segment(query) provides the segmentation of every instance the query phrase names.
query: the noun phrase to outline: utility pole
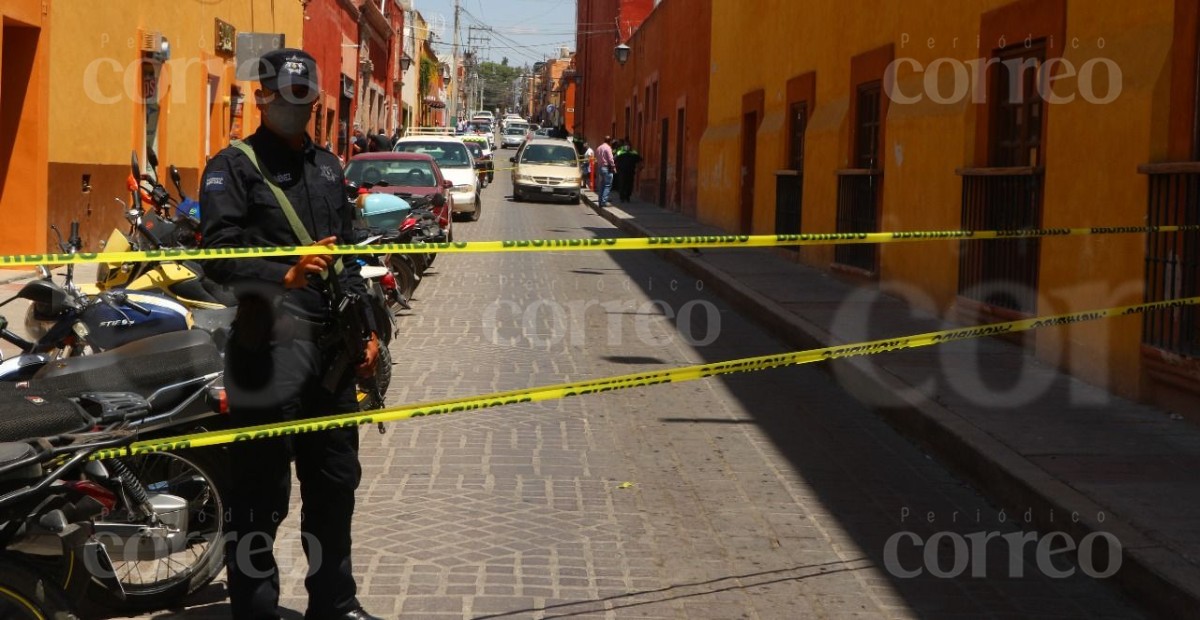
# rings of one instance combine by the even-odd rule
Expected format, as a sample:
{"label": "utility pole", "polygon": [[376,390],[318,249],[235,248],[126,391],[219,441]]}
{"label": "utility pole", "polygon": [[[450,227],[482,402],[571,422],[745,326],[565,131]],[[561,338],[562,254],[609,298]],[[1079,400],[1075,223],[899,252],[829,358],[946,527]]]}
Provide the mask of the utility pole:
{"label": "utility pole", "polygon": [[459,36],[461,7],[460,0],[455,0],[454,7],[454,23],[452,55],[453,57],[450,90],[451,105],[450,112],[452,123],[457,123],[458,119],[458,109],[459,89],[458,78],[460,37]]}
{"label": "utility pole", "polygon": [[479,56],[479,45],[487,46],[490,42],[489,38],[481,34],[476,36],[476,32],[490,32],[490,27],[469,25],[468,30],[468,38],[467,45],[471,50],[473,59],[471,77],[471,84],[468,89],[469,97],[472,102],[470,106],[471,112],[484,109],[483,92],[485,88],[478,69],[480,63]]}

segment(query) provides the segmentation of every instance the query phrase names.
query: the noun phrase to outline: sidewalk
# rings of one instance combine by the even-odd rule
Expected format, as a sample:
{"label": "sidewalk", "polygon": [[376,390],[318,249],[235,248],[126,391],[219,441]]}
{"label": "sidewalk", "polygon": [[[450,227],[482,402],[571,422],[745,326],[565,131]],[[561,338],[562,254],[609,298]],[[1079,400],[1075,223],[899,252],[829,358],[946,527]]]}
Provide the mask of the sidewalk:
{"label": "sidewalk", "polygon": [[[1109,532],[1119,541],[1122,553],[1120,568],[1113,577],[1135,600],[1168,617],[1188,617],[1200,606],[1200,428],[1160,410],[1116,397],[1040,362],[1015,345],[992,338],[823,363],[853,397],[873,407],[889,424],[964,475],[1010,515],[1043,532],[1065,531],[1077,542],[1092,532]],[[773,251],[757,249],[660,250],[659,255],[695,276],[790,345],[802,349],[931,331],[948,327],[940,318],[910,308],[899,299],[867,292],[819,270],[780,258]],[[597,208],[595,193],[585,192],[587,204],[630,236],[678,236],[728,234],[722,230],[638,201]],[[1095,544],[1095,571],[1105,572],[1107,549]]]}

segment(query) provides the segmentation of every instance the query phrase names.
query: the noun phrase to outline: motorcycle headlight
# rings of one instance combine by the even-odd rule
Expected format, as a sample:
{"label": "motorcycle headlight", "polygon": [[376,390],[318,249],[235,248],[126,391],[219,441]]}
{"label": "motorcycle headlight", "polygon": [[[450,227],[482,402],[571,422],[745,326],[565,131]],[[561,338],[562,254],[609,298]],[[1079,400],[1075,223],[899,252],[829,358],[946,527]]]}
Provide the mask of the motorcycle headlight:
{"label": "motorcycle headlight", "polygon": [[24,328],[26,335],[30,337],[33,341],[37,341],[43,338],[55,323],[57,318],[50,316],[48,307],[44,304],[36,303],[31,303],[27,309],[24,319]]}

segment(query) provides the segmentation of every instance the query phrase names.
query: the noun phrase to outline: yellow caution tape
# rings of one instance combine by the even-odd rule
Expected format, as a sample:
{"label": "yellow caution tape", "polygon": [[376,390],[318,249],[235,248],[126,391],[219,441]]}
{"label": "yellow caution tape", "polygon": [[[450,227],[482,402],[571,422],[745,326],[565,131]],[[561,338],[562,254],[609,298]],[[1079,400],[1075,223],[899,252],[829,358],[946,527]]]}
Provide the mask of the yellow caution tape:
{"label": "yellow caution tape", "polygon": [[961,230],[859,233],[823,233],[772,235],[721,235],[701,236],[480,241],[430,244],[414,243],[285,247],[183,249],[67,254],[60,253],[9,255],[0,256],[0,267],[31,266],[46,264],[73,264],[195,260],[254,257],[259,258],[310,255],[373,255],[403,253],[458,253],[602,250],[607,251],[706,248],[801,246],[890,243],[935,240],[979,240],[1144,233],[1200,232],[1200,225],[1062,228],[980,231]]}
{"label": "yellow caution tape", "polygon": [[687,366],[672,369],[629,374],[591,380],[500,392],[487,395],[459,398],[351,414],[343,414],[228,430],[220,430],[156,440],[137,442],[127,447],[106,450],[96,453],[92,458],[107,458],[161,451],[219,445],[242,441],[276,437],[413,418],[476,410],[521,403],[538,402],[659,384],[676,383],[735,373],[756,371],[855,356],[861,356],[990,336],[1200,304],[1200,296],[1175,300],[1139,304],[982,325],[816,349]]}

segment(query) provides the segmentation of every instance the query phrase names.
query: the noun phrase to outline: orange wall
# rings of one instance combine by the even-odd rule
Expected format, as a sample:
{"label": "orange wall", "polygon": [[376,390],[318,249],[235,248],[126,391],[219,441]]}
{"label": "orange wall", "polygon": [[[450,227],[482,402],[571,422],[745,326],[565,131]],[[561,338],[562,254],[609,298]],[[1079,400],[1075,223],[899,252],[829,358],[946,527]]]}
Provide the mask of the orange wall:
{"label": "orange wall", "polygon": [[49,129],[46,111],[49,88],[49,19],[45,9],[48,5],[40,0],[11,0],[0,7],[0,142],[0,213],[4,214],[4,224],[0,228],[0,253],[37,253],[45,250],[46,213],[48,182],[47,170]]}
{"label": "orange wall", "polygon": [[[160,32],[170,42],[171,54],[159,83],[159,176],[172,191],[166,172],[168,164],[175,164],[184,175],[186,190],[195,197],[197,175],[206,163],[206,154],[214,154],[229,143],[232,86],[238,86],[246,98],[239,134],[243,137],[256,130],[258,123],[253,101],[254,82],[236,80],[233,57],[217,54],[215,40],[216,18],[232,24],[239,32],[282,33],[289,47],[303,47],[303,10],[300,3],[265,0],[208,0],[204,2],[162,2],[158,0],[110,0],[83,11],[77,1],[58,0],[48,11],[53,24],[49,64],[52,87],[46,107],[49,123],[47,131],[59,138],[49,142],[49,177],[55,181],[49,187],[44,217],[62,229],[70,220],[80,220],[85,249],[96,250],[114,226],[125,225],[114,198],[128,199],[124,181],[129,174],[131,151],[144,162],[145,109],[141,92],[139,36],[144,32]],[[93,192],[88,196],[80,193],[81,174],[92,176]],[[213,106],[208,106],[209,76],[218,80]],[[34,233],[40,240],[49,234],[44,224]]]}
{"label": "orange wall", "polygon": [[[851,58],[890,43],[897,59],[910,59],[924,67],[942,59],[941,73],[918,72],[909,61],[898,65],[895,85],[907,96],[924,95],[920,102],[891,102],[884,122],[882,199],[879,216],[881,230],[957,229],[961,226],[962,181],[955,169],[987,165],[976,154],[980,107],[969,96],[943,103],[928,95],[931,84],[946,101],[956,85],[952,67],[987,55],[999,43],[980,40],[986,13],[1014,5],[1013,0],[915,1],[881,4],[871,11],[848,11],[842,0],[759,0],[753,10],[734,0],[713,0],[712,63],[708,119],[700,147],[698,219],[734,231],[739,225],[740,120],[744,95],[763,89],[765,114],[758,131],[753,232],[773,233],[775,201],[774,170],[785,167],[787,142],[787,81],[812,71],[815,75],[815,101],[805,143],[802,231],[835,231],[837,196],[836,169],[850,167],[852,109]],[[1065,17],[1048,57],[1060,57],[1077,70],[1092,61],[1094,94],[1103,97],[1110,85],[1102,60],[1120,69],[1119,97],[1099,104],[1084,99],[1080,76],[1056,73],[1055,92],[1074,101],[1046,105],[1044,226],[1138,225],[1146,218],[1148,183],[1137,164],[1161,160],[1167,152],[1174,0],[1121,3],[1062,0]],[[1038,314],[1112,306],[1141,300],[1145,239],[1135,235],[1043,240]],[[1037,331],[1036,346],[1040,357],[1125,396],[1139,394],[1141,319],[1126,318]],[[878,278],[885,287],[914,291],[919,306],[949,315],[957,310],[958,242],[882,245]],[[1010,12],[1021,29],[1058,0],[1036,0]],[[802,250],[802,260],[823,267],[833,262],[831,246]]]}
{"label": "orange wall", "polygon": [[[643,158],[636,191],[639,199],[654,203],[659,203],[660,181],[664,174],[667,182],[665,206],[692,214],[697,200],[699,144],[708,116],[710,60],[710,32],[713,24],[711,3],[669,0],[659,4],[644,20],[627,42],[631,50],[625,66],[618,66],[614,75],[613,106],[616,115],[617,137],[629,137]],[[684,112],[683,179],[677,179],[678,118],[680,110]],[[666,171],[661,169],[661,120],[668,119],[668,146]],[[625,130],[624,109],[631,107],[631,119],[637,119],[639,110],[643,115],[644,127],[639,131],[635,128]],[[652,111],[645,97],[646,88],[657,83],[657,100]],[[682,31],[693,34],[688,45],[679,45],[674,36]],[[600,136],[589,136],[593,144],[598,144]],[[639,109],[632,109],[635,96]]]}

